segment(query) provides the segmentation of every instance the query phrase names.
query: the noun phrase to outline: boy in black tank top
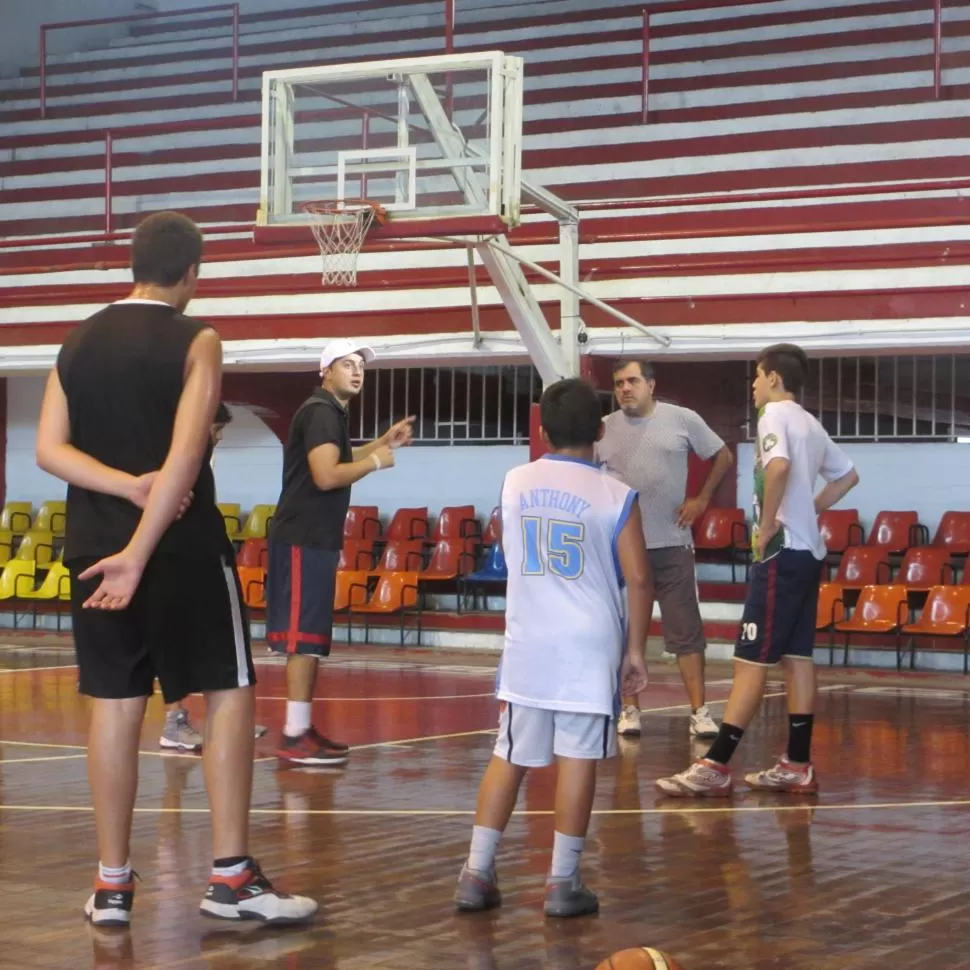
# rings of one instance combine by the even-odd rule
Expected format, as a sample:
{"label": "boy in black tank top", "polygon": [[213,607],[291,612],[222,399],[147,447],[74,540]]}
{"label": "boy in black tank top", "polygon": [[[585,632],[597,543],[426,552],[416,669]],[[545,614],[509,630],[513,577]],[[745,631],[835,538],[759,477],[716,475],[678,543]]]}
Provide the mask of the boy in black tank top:
{"label": "boy in black tank top", "polygon": [[203,238],[192,221],[177,213],[160,213],[143,220],[132,238],[132,267],[135,285],[130,297],[104,309],[80,325],[66,340],[48,382],[38,428],[37,459],[40,467],[68,482],[65,560],[71,575],[72,616],[81,692],[93,698],[88,768],[97,820],[100,861],[94,889],[84,908],[86,917],[98,926],[128,926],[134,895],[129,848],[141,726],[156,676],[167,704],[199,691],[206,698],[207,726],[203,758],[213,826],[213,872],[200,910],[214,918],[291,922],[308,919],[318,909],[314,900],[277,893],[248,852],[248,819],[252,782],[255,675],[233,551],[215,501],[209,432],[220,396],[222,346],[214,329],[183,314],[196,288]]}

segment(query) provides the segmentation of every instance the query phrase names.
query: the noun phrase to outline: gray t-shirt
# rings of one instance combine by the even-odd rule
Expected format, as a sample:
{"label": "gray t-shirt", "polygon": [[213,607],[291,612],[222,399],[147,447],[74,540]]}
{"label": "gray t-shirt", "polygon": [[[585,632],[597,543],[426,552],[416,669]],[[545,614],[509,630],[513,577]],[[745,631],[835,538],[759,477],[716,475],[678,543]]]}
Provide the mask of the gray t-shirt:
{"label": "gray t-shirt", "polygon": [[629,417],[619,410],[604,418],[604,436],[596,445],[597,460],[609,473],[639,492],[639,501],[647,545],[650,549],[690,545],[692,541],[691,530],[678,528],[676,509],[685,501],[688,472],[688,452],[693,451],[704,461],[714,456],[724,445],[723,440],[713,432],[695,411],[672,404],[658,402],[649,417]]}

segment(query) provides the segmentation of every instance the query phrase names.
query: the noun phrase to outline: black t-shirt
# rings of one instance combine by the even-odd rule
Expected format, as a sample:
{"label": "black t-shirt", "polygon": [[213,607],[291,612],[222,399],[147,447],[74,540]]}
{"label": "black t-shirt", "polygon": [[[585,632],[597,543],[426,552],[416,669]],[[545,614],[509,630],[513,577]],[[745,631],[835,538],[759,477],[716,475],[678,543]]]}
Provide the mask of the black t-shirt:
{"label": "black t-shirt", "polygon": [[[160,469],[170,449],[176,411],[183,388],[186,357],[192,341],[207,325],[161,303],[120,302],[106,307],[80,325],[65,341],[56,360],[58,375],[67,400],[71,444],[106,465],[137,476]],[[65,559],[106,556],[120,551],[128,544],[143,511],[125,499],[70,485],[68,489]],[[195,558],[225,553],[228,543],[224,522],[215,502],[215,491],[208,450],[193,488],[194,498],[184,516],[165,531],[155,551]]]}
{"label": "black t-shirt", "polygon": [[339,448],[339,463],[353,462],[347,412],[330,393],[319,387],[298,409],[292,420],[283,460],[283,485],[276,512],[272,520],[270,533],[272,540],[294,545],[338,551],[342,548],[344,524],[350,502],[351,486],[324,491],[314,484],[308,458],[310,452],[323,444],[334,444]]}

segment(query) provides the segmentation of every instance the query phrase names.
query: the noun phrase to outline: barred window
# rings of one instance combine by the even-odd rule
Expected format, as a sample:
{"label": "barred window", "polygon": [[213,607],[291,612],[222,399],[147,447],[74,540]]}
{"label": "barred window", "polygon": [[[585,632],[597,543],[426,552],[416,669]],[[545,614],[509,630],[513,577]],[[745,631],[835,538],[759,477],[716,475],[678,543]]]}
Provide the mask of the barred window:
{"label": "barred window", "polygon": [[534,367],[527,365],[501,365],[457,368],[435,367],[384,369],[368,371],[361,397],[352,407],[351,432],[355,443],[369,441],[383,433],[394,422],[413,413],[415,442],[427,445],[474,445],[505,444],[528,445],[529,438],[530,405],[539,400],[543,385]]}
{"label": "barred window", "polygon": [[[812,359],[800,403],[818,418],[834,439],[845,441],[955,441],[970,435],[970,398],[962,393],[970,378],[970,355],[942,355],[868,356]],[[750,383],[755,371],[754,362],[748,362],[748,437],[754,436],[756,417],[750,397]]]}

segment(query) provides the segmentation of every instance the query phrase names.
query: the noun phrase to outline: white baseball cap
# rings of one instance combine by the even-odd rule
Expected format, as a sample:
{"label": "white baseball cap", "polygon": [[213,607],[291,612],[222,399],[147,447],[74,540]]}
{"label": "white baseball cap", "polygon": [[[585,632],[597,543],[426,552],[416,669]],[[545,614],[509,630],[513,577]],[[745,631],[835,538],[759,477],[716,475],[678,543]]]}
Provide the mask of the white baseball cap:
{"label": "white baseball cap", "polygon": [[356,353],[362,357],[365,363],[369,363],[376,359],[376,353],[371,347],[360,344],[350,339],[340,338],[331,341],[324,347],[320,362],[320,374],[335,361],[339,359]]}

